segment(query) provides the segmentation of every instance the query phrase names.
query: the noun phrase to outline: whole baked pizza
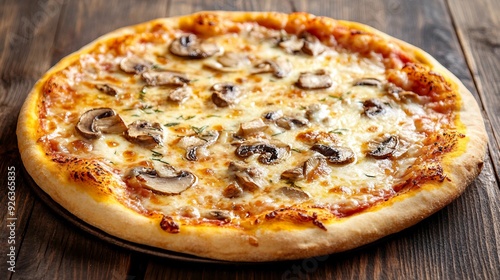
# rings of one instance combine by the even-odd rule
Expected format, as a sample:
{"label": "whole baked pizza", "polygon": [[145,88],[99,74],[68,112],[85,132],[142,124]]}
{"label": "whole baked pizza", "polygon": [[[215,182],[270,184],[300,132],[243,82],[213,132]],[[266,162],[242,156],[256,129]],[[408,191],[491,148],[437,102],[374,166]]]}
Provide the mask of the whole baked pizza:
{"label": "whole baked pizza", "polygon": [[487,140],[481,113],[474,98],[458,79],[422,50],[361,24],[301,13],[285,14],[270,12],[202,12],[191,15],[154,20],[108,33],[60,61],[37,82],[20,112],[17,131],[20,152],[26,169],[39,186],[55,201],[83,221],[120,239],[171,251],[220,260],[257,262],[303,258],[348,250],[369,243],[413,225],[437,211],[459,196],[481,171]]}

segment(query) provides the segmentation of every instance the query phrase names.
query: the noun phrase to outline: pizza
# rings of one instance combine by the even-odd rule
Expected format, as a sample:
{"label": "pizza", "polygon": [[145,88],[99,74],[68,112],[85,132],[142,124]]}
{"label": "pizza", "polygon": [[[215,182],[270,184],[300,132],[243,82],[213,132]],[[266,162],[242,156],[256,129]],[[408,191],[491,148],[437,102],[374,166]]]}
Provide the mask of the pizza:
{"label": "pizza", "polygon": [[81,220],[117,238],[170,251],[219,260],[255,262],[306,258],[352,249],[405,229],[434,213],[458,197],[480,172],[485,155],[487,139],[480,110],[474,98],[458,79],[424,51],[365,25],[302,13],[285,14],[273,12],[201,12],[196,14],[154,20],[108,33],[57,63],[34,86],[20,112],[17,131],[19,150],[26,169],[39,186],[54,200]]}

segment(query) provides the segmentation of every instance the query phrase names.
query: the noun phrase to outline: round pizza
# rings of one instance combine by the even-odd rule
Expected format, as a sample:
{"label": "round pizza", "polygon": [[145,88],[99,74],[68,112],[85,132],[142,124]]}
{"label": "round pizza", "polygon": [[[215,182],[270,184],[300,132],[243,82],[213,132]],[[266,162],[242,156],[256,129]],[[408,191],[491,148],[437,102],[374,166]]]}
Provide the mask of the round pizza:
{"label": "round pizza", "polygon": [[480,172],[486,151],[487,139],[480,110],[472,95],[460,81],[424,51],[362,24],[299,13],[285,14],[270,12],[202,12],[179,17],[159,19],[113,31],[61,60],[36,83],[20,113],[17,130],[19,149],[26,169],[39,186],[54,200],[81,220],[117,238],[162,249],[210,259],[252,262],[297,259],[344,251],[369,243],[413,225],[437,211],[459,196]]}

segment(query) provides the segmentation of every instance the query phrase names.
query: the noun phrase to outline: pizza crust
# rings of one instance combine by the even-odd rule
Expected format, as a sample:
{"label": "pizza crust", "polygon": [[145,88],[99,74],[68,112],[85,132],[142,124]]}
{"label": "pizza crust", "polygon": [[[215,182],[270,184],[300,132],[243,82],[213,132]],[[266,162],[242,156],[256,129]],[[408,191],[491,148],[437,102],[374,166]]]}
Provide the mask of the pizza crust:
{"label": "pizza crust", "polygon": [[[94,188],[90,191],[84,185],[68,180],[59,165],[47,158],[41,146],[37,144],[39,136],[37,129],[39,125],[38,117],[42,86],[52,74],[64,68],[92,49],[100,42],[128,33],[132,33],[144,26],[160,21],[174,26],[181,20],[193,19],[196,15],[179,18],[161,19],[133,27],[121,29],[99,38],[75,53],[65,58],[45,74],[28,96],[20,112],[17,130],[19,150],[25,167],[37,184],[57,202],[69,211],[89,224],[103,230],[112,235],[132,242],[213,259],[256,262],[305,258],[349,250],[371,242],[409,227],[436,212],[458,197],[480,172],[486,151],[487,138],[480,110],[472,95],[458,79],[424,51],[364,25],[356,23],[341,21],[340,24],[376,34],[399,45],[403,49],[417,58],[458,85],[462,104],[459,115],[460,121],[467,133],[467,138],[461,139],[455,152],[444,156],[444,168],[448,179],[441,184],[427,183],[419,188],[410,190],[360,213],[323,224],[326,230],[316,227],[294,225],[288,222],[273,221],[251,230],[231,227],[206,225],[202,226],[183,225],[179,234],[167,233],[158,226],[162,217],[156,216],[150,217],[141,215],[125,206],[112,195],[104,195],[105,189]],[[283,26],[287,15],[274,13],[244,13],[217,12],[220,16],[242,20],[253,18],[268,17],[277,18],[271,25]],[[322,18],[322,22],[329,23],[330,19]]]}

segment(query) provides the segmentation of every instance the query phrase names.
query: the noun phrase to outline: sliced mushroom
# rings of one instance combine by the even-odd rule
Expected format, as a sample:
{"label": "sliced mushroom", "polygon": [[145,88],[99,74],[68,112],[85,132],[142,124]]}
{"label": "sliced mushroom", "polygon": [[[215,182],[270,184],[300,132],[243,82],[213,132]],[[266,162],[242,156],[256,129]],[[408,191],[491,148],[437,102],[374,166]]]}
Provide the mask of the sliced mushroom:
{"label": "sliced mushroom", "polygon": [[240,124],[240,128],[238,132],[237,133],[238,136],[241,136],[246,138],[252,136],[254,136],[262,132],[268,127],[262,120],[263,119],[256,119],[251,121],[243,123]]}
{"label": "sliced mushroom", "polygon": [[307,180],[307,181],[311,181],[319,177],[321,177],[330,173],[331,171],[326,162],[325,158],[317,156],[314,156],[309,159],[303,164],[304,176]]}
{"label": "sliced mushroom", "polygon": [[294,54],[298,52],[303,48],[304,42],[301,38],[299,38],[296,36],[291,36],[291,37],[284,39],[286,38],[281,38],[282,41],[278,43],[279,46],[289,53]]}
{"label": "sliced mushroom", "polygon": [[283,78],[287,76],[291,71],[292,69],[292,65],[286,58],[282,57],[279,57],[273,60],[269,59],[270,60],[265,60],[255,65],[255,70],[251,72],[254,74],[265,73],[273,73],[274,76],[278,78]]}
{"label": "sliced mushroom", "polygon": [[244,189],[252,192],[265,187],[268,183],[265,178],[267,174],[265,169],[253,166],[246,165],[245,163],[239,162],[230,162],[229,167],[229,171],[232,176],[234,176],[239,185]]}
{"label": "sliced mushroom", "polygon": [[198,135],[188,136],[182,137],[178,144],[182,148],[186,150],[186,158],[190,161],[194,161],[198,160],[198,159],[205,149],[217,141],[219,136],[219,132],[215,130],[211,130],[202,135]]}
{"label": "sliced mushroom", "polygon": [[231,83],[219,83],[212,86],[211,91],[212,89],[212,100],[215,105],[219,107],[227,107],[233,104],[237,103],[238,99],[242,93],[239,87]]}
{"label": "sliced mushroom", "polygon": [[303,89],[322,89],[331,87],[333,83],[331,78],[329,74],[325,73],[327,72],[323,70],[318,70],[314,72],[307,72],[301,73],[297,82],[296,83],[297,86]]}
{"label": "sliced mushroom", "polygon": [[169,101],[177,103],[182,103],[186,101],[192,94],[192,90],[190,86],[184,85],[184,86],[177,88],[170,92],[168,98]]}
{"label": "sliced mushroom", "polygon": [[161,194],[172,195],[179,194],[196,184],[198,179],[195,175],[187,171],[176,171],[170,166],[171,172],[170,176],[161,176],[155,169],[143,167],[137,167],[132,169],[126,179],[126,182],[133,187],[141,187],[149,189],[156,193]]}
{"label": "sliced mushroom", "polygon": [[308,120],[312,122],[317,122],[321,121],[325,119],[330,115],[330,111],[328,110],[328,106],[323,104],[312,104],[307,107],[305,114],[305,115]]}
{"label": "sliced mushroom", "polygon": [[204,65],[214,70],[225,72],[232,72],[237,71],[242,68],[250,64],[250,60],[249,60],[247,55],[239,53],[233,52],[226,52],[215,60],[207,61]]}
{"label": "sliced mushroom", "polygon": [[153,63],[147,60],[141,58],[137,56],[130,56],[121,60],[120,64],[120,68],[125,72],[127,73],[140,74],[146,71],[151,67]]}
{"label": "sliced mushroom", "polygon": [[304,42],[302,48],[301,47],[302,52],[303,52],[311,56],[316,56],[322,53],[326,50],[326,48],[317,37],[309,33],[303,33],[302,35]]}
{"label": "sliced mushroom", "polygon": [[373,141],[369,143],[370,150],[368,153],[368,155],[377,159],[384,159],[389,157],[392,156],[398,147],[399,143],[399,137],[394,135],[392,135],[385,138],[381,141],[380,142],[376,141]]}
{"label": "sliced mushroom", "polygon": [[280,110],[276,111],[272,111],[264,113],[262,117],[267,121],[274,121],[282,117],[283,115],[282,111]]}
{"label": "sliced mushroom", "polygon": [[145,82],[150,86],[183,86],[190,81],[186,75],[182,73],[170,71],[149,71],[142,73],[142,77]]}
{"label": "sliced mushroom", "polygon": [[163,131],[161,125],[158,123],[150,123],[144,120],[138,120],[129,125],[127,131],[125,132],[125,136],[129,141],[148,147],[152,147],[163,144]]}
{"label": "sliced mushroom", "polygon": [[383,84],[382,83],[379,79],[375,78],[364,78],[359,80],[354,83],[354,86],[366,86],[375,87],[379,87]]}
{"label": "sliced mushroom", "polygon": [[318,152],[327,158],[327,161],[330,163],[342,165],[351,163],[355,161],[355,154],[350,148],[338,146],[330,146],[319,144],[315,144],[317,145],[312,146],[311,150]]}
{"label": "sliced mushroom", "polygon": [[305,118],[301,116],[287,116],[279,118],[275,121],[276,125],[287,130],[289,130],[293,129],[297,127],[303,127],[309,125],[309,121]]}
{"label": "sliced mushroom", "polygon": [[214,219],[228,222],[230,221],[232,217],[232,213],[230,211],[226,210],[211,210],[206,212],[201,215],[205,218],[210,219]]}
{"label": "sliced mushroom", "polygon": [[303,165],[301,166],[286,170],[280,175],[281,179],[283,179],[291,181],[296,181],[304,179],[304,172]]}
{"label": "sliced mushroom", "polygon": [[311,197],[309,194],[302,190],[298,188],[294,187],[282,187],[278,189],[277,188],[276,192],[285,196],[293,200],[301,201],[309,199]]}
{"label": "sliced mushroom", "polygon": [[415,98],[419,95],[415,93],[410,91],[406,91],[403,89],[397,86],[392,83],[388,83],[385,87],[386,92],[392,97],[396,100],[399,101],[403,100],[407,98]]}
{"label": "sliced mushroom", "polygon": [[224,189],[223,193],[224,197],[230,198],[234,198],[239,197],[243,194],[243,190],[239,185],[235,183],[231,183]]}
{"label": "sliced mushroom", "polygon": [[209,57],[214,55],[222,50],[215,44],[201,41],[195,34],[190,34],[181,36],[175,40],[171,43],[169,49],[172,54],[182,57],[197,59]]}
{"label": "sliced mushroom", "polygon": [[111,96],[115,96],[117,95],[117,91],[116,89],[112,87],[107,84],[97,84],[96,83],[95,88],[104,93]]}
{"label": "sliced mushroom", "polygon": [[76,126],[76,130],[83,136],[88,139],[92,139],[100,137],[102,133],[113,134],[118,134],[123,132],[126,130],[126,126],[120,116],[115,113],[115,111],[109,108],[98,108],[89,110],[82,114]]}
{"label": "sliced mushroom", "polygon": [[273,141],[272,143],[264,142],[254,142],[245,144],[241,144],[235,151],[236,155],[243,158],[246,158],[254,154],[261,154],[258,158],[259,162],[267,165],[274,164],[278,163],[284,159],[289,155],[290,150],[290,146],[284,143],[277,141]]}
{"label": "sliced mushroom", "polygon": [[385,105],[381,102],[375,99],[368,99],[363,102],[363,105],[364,113],[367,117],[372,118],[385,113]]}

